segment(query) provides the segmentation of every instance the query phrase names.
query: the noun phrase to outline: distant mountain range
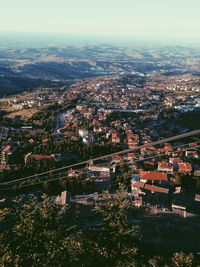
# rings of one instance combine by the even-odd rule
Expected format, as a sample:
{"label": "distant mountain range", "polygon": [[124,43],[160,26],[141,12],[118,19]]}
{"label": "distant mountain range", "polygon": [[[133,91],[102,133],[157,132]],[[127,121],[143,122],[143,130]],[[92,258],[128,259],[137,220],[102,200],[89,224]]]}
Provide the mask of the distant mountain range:
{"label": "distant mountain range", "polygon": [[[24,90],[31,90],[40,86],[58,85],[62,85],[78,79],[103,75],[139,73],[141,75],[149,75],[152,73],[159,72],[168,75],[187,73],[192,68],[187,63],[191,61],[198,66],[197,60],[200,54],[200,50],[181,46],[159,46],[131,44],[127,45],[103,43],[87,42],[82,42],[65,40],[45,39],[40,40],[35,37],[33,39],[29,38],[21,39],[17,38],[13,39],[6,36],[0,40],[0,96],[6,95]],[[194,68],[194,74],[199,75],[200,71],[198,68]]]}

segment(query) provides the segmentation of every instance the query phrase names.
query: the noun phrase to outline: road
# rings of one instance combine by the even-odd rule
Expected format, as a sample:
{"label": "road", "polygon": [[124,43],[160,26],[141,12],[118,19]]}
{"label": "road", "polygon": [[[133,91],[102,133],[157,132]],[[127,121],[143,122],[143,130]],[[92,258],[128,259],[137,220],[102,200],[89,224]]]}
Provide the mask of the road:
{"label": "road", "polygon": [[135,151],[139,150],[144,147],[150,146],[154,146],[156,145],[165,143],[177,140],[195,135],[196,135],[200,134],[200,129],[198,130],[197,130],[186,133],[179,135],[173,136],[168,138],[153,142],[143,145],[137,147],[132,149],[128,149],[113,153],[102,156],[88,160],[73,164],[69,165],[56,169],[44,172],[34,175],[11,181],[3,183],[0,183],[0,186],[14,183],[18,183],[18,182],[34,178],[39,178],[40,176],[49,175],[49,173],[52,177],[52,174],[56,175],[55,172],[58,172],[57,175],[63,172],[64,170],[67,171],[68,169],[83,165],[86,165],[92,162],[94,163],[96,161],[108,158],[112,158],[113,156],[125,154]]}

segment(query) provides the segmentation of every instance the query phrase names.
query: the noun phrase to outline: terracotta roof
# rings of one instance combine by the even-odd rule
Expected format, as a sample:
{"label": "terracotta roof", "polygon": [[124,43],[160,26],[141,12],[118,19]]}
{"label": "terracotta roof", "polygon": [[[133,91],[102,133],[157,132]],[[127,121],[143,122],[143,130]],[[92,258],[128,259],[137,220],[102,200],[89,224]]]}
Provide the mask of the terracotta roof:
{"label": "terracotta roof", "polygon": [[181,159],[177,158],[169,158],[169,162],[172,163],[182,163],[183,161]]}
{"label": "terracotta roof", "polygon": [[47,138],[45,139],[43,139],[42,142],[44,143],[49,141],[49,139]]}
{"label": "terracotta roof", "polygon": [[120,156],[116,155],[114,157],[113,155],[113,160],[116,161],[121,161],[122,159]]}
{"label": "terracotta roof", "polygon": [[169,190],[169,189],[164,188],[151,185],[136,181],[131,180],[131,186],[134,187],[141,188],[152,191],[153,192],[165,193],[168,194]]}
{"label": "terracotta roof", "polygon": [[137,170],[137,166],[133,164],[128,166],[130,167],[129,168],[132,170]]}
{"label": "terracotta roof", "polygon": [[133,153],[128,153],[128,158],[136,158],[135,154]]}
{"label": "terracotta roof", "polygon": [[180,172],[182,172],[183,173],[192,171],[192,165],[186,162],[187,163],[178,163],[179,171]]}
{"label": "terracotta roof", "polygon": [[186,156],[193,156],[194,158],[198,158],[198,153],[194,151],[186,151]]}
{"label": "terracotta roof", "polygon": [[4,153],[9,153],[10,151],[11,146],[7,145],[9,146],[7,146],[1,151]]}
{"label": "terracotta roof", "polygon": [[140,150],[140,153],[143,154],[146,152],[146,148],[144,147],[143,146]]}
{"label": "terracotta roof", "polygon": [[167,152],[169,152],[173,150],[172,145],[167,143],[165,143],[164,146],[164,150]]}
{"label": "terracotta roof", "polygon": [[147,184],[146,183],[144,188],[151,191],[156,192],[163,193],[167,193],[168,195],[169,189],[164,188],[150,185]]}
{"label": "terracotta roof", "polygon": [[68,171],[68,175],[75,175],[75,170],[71,169]]}
{"label": "terracotta roof", "polygon": [[139,188],[144,188],[145,184],[141,182],[131,180],[131,186]]}
{"label": "terracotta roof", "polygon": [[34,158],[36,160],[49,159],[53,159],[55,158],[51,155],[37,155],[31,154],[30,157]]}
{"label": "terracotta roof", "polygon": [[137,146],[137,144],[129,143],[128,146],[130,149],[138,147]]}
{"label": "terracotta roof", "polygon": [[167,147],[172,147],[172,145],[168,143],[164,143],[164,146]]}
{"label": "terracotta roof", "polygon": [[154,172],[140,170],[139,173],[140,179],[145,180],[153,180],[164,181],[168,181],[167,175],[161,172],[152,171]]}
{"label": "terracotta roof", "polygon": [[190,143],[189,145],[190,147],[197,146],[197,143]]}
{"label": "terracotta roof", "polygon": [[115,138],[119,138],[114,132],[112,135],[112,139]]}
{"label": "terracotta roof", "polygon": [[164,161],[160,162],[158,162],[158,169],[159,169],[162,170],[160,169],[164,170],[173,171],[173,166],[170,164]]}
{"label": "terracotta roof", "polygon": [[146,161],[144,163],[145,165],[154,166],[156,164],[154,162]]}

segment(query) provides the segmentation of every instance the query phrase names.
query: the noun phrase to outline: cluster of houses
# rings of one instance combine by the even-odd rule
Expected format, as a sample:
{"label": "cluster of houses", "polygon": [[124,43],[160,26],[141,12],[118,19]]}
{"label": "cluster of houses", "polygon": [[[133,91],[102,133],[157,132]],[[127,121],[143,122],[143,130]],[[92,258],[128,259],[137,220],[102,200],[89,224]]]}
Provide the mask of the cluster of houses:
{"label": "cluster of houses", "polygon": [[[117,167],[121,162],[125,162],[128,166],[130,175],[132,175],[131,185],[133,196],[141,202],[141,192],[151,192],[163,194],[168,194],[171,183],[176,183],[175,174],[188,174],[196,177],[200,177],[200,166],[198,162],[200,153],[198,143],[191,143],[186,146],[181,142],[173,144],[165,143],[163,145],[153,146],[148,144],[154,141],[173,135],[173,131],[179,134],[189,130],[173,122],[173,118],[176,118],[186,105],[188,112],[191,105],[194,108],[198,107],[200,100],[197,96],[185,96],[181,95],[176,98],[172,95],[157,91],[152,91],[144,87],[136,88],[137,80],[133,81],[133,84],[128,84],[116,79],[106,77],[88,80],[72,85],[68,91],[63,93],[54,92],[48,95],[44,92],[28,100],[21,100],[13,99],[9,104],[16,108],[20,108],[25,105],[31,107],[49,102],[65,103],[65,100],[77,100],[75,106],[61,114],[64,118],[64,124],[53,131],[49,132],[43,129],[35,129],[31,127],[23,127],[15,129],[12,127],[0,127],[0,134],[1,147],[0,154],[0,172],[4,170],[9,170],[15,163],[15,153],[26,143],[31,144],[31,150],[23,155],[25,164],[29,158],[39,161],[43,159],[59,161],[59,157],[54,154],[33,154],[34,145],[48,143],[49,135],[55,144],[63,141],[67,138],[74,142],[81,141],[83,145],[88,146],[92,144],[103,146],[106,145],[116,146],[120,149],[135,149],[141,145],[147,145],[139,150],[134,151],[122,156],[116,155],[108,162],[108,166],[91,164],[86,169],[84,179],[90,179],[95,183],[97,192],[110,187],[111,181],[117,174]],[[165,117],[160,115],[163,111],[167,112],[169,107],[172,112],[172,119],[167,121]],[[69,170],[67,175],[72,178],[80,174],[77,170]],[[22,134],[24,136],[23,140],[16,139]]]}
{"label": "cluster of houses", "polygon": [[12,108],[15,110],[29,109],[35,107],[40,107],[46,104],[50,104],[53,102],[59,102],[61,99],[62,94],[57,91],[56,92],[51,89],[53,88],[42,88],[42,91],[41,88],[32,93],[33,94],[28,94],[28,97],[25,97],[20,95],[13,98],[9,98],[7,101],[5,98],[4,103],[4,105],[6,105]]}

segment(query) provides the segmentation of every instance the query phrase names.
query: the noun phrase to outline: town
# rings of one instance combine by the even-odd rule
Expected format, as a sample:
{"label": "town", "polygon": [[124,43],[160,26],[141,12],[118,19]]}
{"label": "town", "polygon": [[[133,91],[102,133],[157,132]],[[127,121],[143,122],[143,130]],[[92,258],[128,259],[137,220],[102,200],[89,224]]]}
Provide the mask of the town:
{"label": "town", "polygon": [[[95,215],[91,213],[91,207],[103,203],[102,192],[107,189],[113,196],[121,184],[127,191],[134,207],[138,209],[138,222],[146,223],[145,215],[150,218],[147,224],[151,225],[153,220],[157,217],[156,235],[163,235],[160,219],[168,223],[168,231],[176,224],[177,232],[182,228],[177,222],[178,218],[188,219],[188,233],[186,239],[193,230],[194,220],[197,228],[200,227],[199,221],[200,195],[200,163],[199,134],[194,135],[169,142],[161,142],[167,138],[182,135],[191,131],[200,129],[198,118],[200,111],[199,85],[190,85],[192,89],[183,94],[178,84],[189,81],[178,77],[174,78],[172,88],[171,78],[161,82],[160,78],[152,76],[149,80],[145,75],[137,74],[128,75],[111,75],[81,80],[65,87],[51,88],[41,88],[24,96],[23,94],[1,99],[1,126],[0,131],[1,153],[0,176],[0,204],[6,206],[10,199],[17,195],[23,198],[44,193],[55,196],[55,202],[63,204],[67,202],[89,207],[89,211],[83,214],[83,223],[87,226],[97,223]],[[197,250],[200,239],[193,233],[197,241],[194,245],[182,243],[183,248]],[[123,154],[117,153],[127,149],[131,151]],[[161,141],[160,145],[151,145],[155,141]],[[173,224],[171,215],[176,215]],[[114,156],[105,157],[114,152]],[[177,239],[175,234],[171,239]],[[191,112],[193,117],[191,122]]]}

